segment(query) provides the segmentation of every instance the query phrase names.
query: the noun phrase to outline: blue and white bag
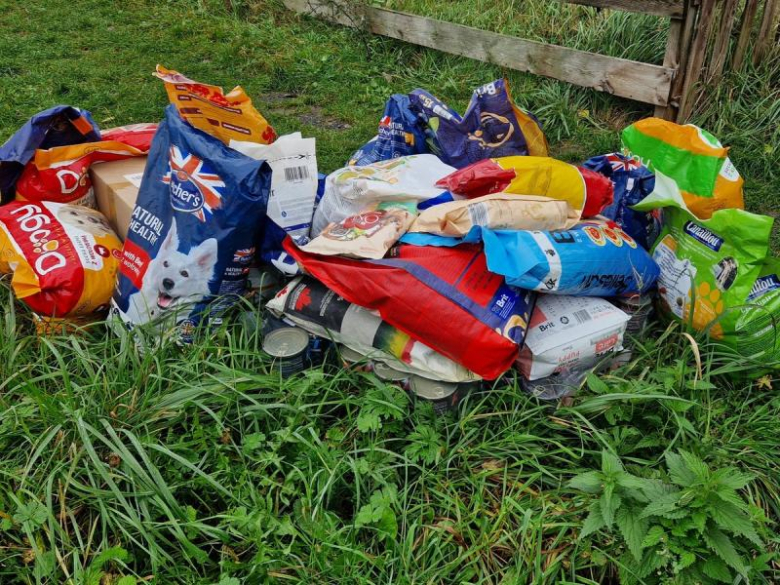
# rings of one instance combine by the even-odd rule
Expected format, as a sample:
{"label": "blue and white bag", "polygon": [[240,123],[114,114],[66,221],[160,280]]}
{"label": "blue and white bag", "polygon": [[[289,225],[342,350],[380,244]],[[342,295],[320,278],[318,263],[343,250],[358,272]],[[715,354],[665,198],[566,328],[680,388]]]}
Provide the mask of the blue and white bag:
{"label": "blue and white bag", "polygon": [[267,163],[254,160],[227,146],[219,140],[185,122],[171,104],[154,138],[122,254],[116,290],[112,302],[112,312],[129,327],[155,321],[160,330],[179,323],[182,340],[189,341],[196,326],[205,318],[220,319],[219,314],[240,295],[245,292],[247,276],[254,257],[258,229],[265,216],[271,181],[271,170]]}

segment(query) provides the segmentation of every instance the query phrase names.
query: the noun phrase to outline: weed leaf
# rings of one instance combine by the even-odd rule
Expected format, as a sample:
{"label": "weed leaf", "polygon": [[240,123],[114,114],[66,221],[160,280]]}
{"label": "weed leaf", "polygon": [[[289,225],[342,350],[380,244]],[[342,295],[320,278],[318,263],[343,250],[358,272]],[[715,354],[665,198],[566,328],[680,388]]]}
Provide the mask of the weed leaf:
{"label": "weed leaf", "polygon": [[720,530],[711,526],[704,532],[703,537],[709,548],[714,552],[728,565],[741,574],[746,575],[746,569],[741,560],[729,537]]}
{"label": "weed leaf", "polygon": [[614,521],[615,514],[621,504],[621,498],[618,494],[614,493],[614,484],[608,483],[606,485],[603,493],[599,500],[602,516],[607,527],[611,527]]}
{"label": "weed leaf", "polygon": [[606,525],[603,516],[601,512],[601,508],[598,501],[595,501],[590,507],[590,512],[583,524],[582,530],[580,534],[580,538],[587,536],[605,527]]}
{"label": "weed leaf", "polygon": [[736,506],[729,502],[715,500],[708,508],[710,515],[717,524],[719,528],[747,538],[759,547],[764,545],[755,530],[749,517]]}
{"label": "weed leaf", "polygon": [[665,531],[663,527],[659,525],[654,525],[647,531],[642,541],[641,546],[644,549],[653,547],[660,543],[665,535]]}
{"label": "weed leaf", "polygon": [[720,582],[731,583],[733,579],[732,575],[726,563],[718,557],[712,556],[702,566],[702,570],[707,576]]}
{"label": "weed leaf", "polygon": [[670,478],[672,482],[681,487],[690,487],[696,480],[696,474],[689,469],[685,463],[681,455],[668,451],[665,455],[666,464],[668,469]]}
{"label": "weed leaf", "polygon": [[590,471],[578,475],[569,480],[567,486],[570,488],[593,494],[600,492],[602,490],[604,483],[604,477],[602,473],[597,471]]}
{"label": "weed leaf", "polygon": [[616,512],[615,521],[630,551],[639,563],[642,558],[642,544],[649,527],[649,520],[641,518],[635,510],[624,505]]}
{"label": "weed leaf", "polygon": [[675,511],[681,496],[681,492],[674,492],[665,494],[650,502],[644,509],[641,514],[645,519],[651,516],[664,516],[671,512]]}

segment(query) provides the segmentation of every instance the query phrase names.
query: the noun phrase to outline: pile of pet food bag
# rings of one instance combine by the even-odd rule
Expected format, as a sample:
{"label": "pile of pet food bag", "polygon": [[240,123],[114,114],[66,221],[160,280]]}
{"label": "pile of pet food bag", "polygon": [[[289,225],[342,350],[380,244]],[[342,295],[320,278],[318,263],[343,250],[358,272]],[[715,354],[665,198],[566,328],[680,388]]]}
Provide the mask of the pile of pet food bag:
{"label": "pile of pet food bag", "polygon": [[[144,339],[173,335],[184,344],[211,331],[252,301],[262,313],[263,346],[288,375],[335,354],[348,366],[366,368],[439,405],[452,406],[466,390],[506,375],[518,376],[527,390],[545,399],[570,395],[590,372],[624,361],[653,308],[766,365],[780,354],[776,320],[780,313],[780,264],[768,253],[772,218],[743,211],[742,179],[716,138],[701,128],[650,118],[634,123],[622,132],[622,151],[593,157],[579,166],[551,158],[540,123],[512,100],[507,82],[501,79],[477,89],[464,116],[425,90],[391,96],[379,122],[377,136],[347,159],[348,164],[326,176],[318,173],[315,140],[297,133],[278,136],[239,86],[229,93],[158,66],[156,73],[171,100],[160,122],[101,130],[87,111],[61,105],[37,114],[0,148],[0,272],[9,274],[14,295],[33,310],[41,332],[70,330],[70,326],[106,319],[110,330],[145,331]],[[101,186],[115,176],[120,186],[106,196]],[[115,207],[126,203],[131,194],[124,220]]]}

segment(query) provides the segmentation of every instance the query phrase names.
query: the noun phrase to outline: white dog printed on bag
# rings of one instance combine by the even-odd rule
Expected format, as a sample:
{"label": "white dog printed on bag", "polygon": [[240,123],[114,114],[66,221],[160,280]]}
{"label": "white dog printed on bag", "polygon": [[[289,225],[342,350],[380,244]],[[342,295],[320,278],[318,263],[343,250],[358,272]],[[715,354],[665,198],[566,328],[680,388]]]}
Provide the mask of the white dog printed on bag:
{"label": "white dog printed on bag", "polygon": [[144,276],[142,286],[138,292],[130,296],[127,315],[135,324],[142,324],[175,313],[183,307],[191,307],[210,295],[209,283],[212,279],[218,256],[218,244],[215,238],[207,239],[186,254],[178,252],[179,242],[175,219],[157,255],[150,264]]}

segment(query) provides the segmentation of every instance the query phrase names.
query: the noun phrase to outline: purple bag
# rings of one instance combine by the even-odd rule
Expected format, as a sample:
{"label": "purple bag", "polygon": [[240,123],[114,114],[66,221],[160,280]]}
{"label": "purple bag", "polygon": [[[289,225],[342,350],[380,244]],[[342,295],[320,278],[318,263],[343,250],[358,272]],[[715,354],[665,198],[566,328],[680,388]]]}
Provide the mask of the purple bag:
{"label": "purple bag", "polygon": [[410,94],[410,108],[426,121],[429,149],[446,163],[457,168],[462,168],[482,159],[519,155],[548,156],[547,144],[538,121],[532,114],[517,107],[511,100],[507,81],[500,79],[474,90],[467,112],[463,117],[427,91],[418,88]]}

